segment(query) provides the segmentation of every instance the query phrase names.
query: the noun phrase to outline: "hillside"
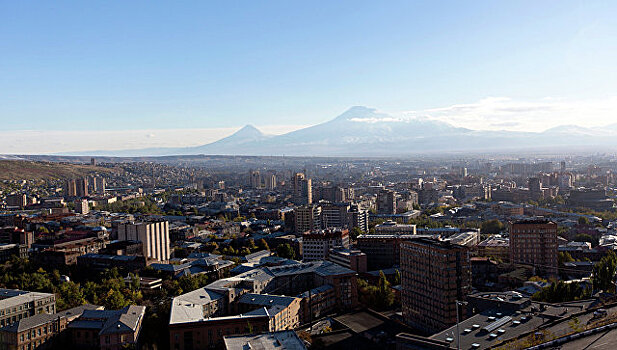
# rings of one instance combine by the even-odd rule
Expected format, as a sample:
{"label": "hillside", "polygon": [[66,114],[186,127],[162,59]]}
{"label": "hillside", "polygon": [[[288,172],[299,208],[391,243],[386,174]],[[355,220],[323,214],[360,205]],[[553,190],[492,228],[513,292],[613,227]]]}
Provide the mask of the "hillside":
{"label": "hillside", "polygon": [[0,180],[43,179],[65,179],[81,177],[97,172],[100,173],[108,173],[116,171],[108,168],[87,165],[65,164],[60,163],[40,162],[12,160],[0,160]]}

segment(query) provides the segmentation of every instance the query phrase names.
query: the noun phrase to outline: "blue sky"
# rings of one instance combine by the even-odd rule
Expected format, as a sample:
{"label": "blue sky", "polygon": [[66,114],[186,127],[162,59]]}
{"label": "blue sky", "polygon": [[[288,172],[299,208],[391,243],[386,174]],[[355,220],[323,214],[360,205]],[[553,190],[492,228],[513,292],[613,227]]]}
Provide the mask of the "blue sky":
{"label": "blue sky", "polygon": [[[351,106],[366,105],[390,112],[423,111],[463,104],[474,104],[497,97],[528,104],[551,98],[583,106],[599,104],[610,110],[617,94],[617,20],[617,2],[611,1],[272,1],[176,1],[22,1],[0,0],[0,119],[4,132],[47,130],[68,131],[235,128],[250,123],[260,126],[280,127],[315,124],[333,118]],[[603,124],[609,118],[604,114],[588,119]]]}

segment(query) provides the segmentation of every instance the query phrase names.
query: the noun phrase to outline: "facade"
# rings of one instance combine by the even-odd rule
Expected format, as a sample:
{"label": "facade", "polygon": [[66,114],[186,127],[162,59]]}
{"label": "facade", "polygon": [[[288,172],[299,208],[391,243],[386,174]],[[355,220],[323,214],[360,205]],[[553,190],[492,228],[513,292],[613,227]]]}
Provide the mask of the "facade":
{"label": "facade", "polygon": [[6,198],[6,205],[10,207],[17,207],[21,209],[25,208],[27,204],[27,199],[26,194],[15,194],[13,195],[8,195]]}
{"label": "facade", "polygon": [[408,224],[399,224],[393,221],[389,221],[382,223],[375,226],[375,234],[402,235],[413,235],[417,234],[416,225]]}
{"label": "facade", "polygon": [[353,250],[341,247],[335,247],[330,249],[329,254],[327,260],[335,263],[360,273],[364,273],[367,272],[367,255],[359,250]]}
{"label": "facade", "polygon": [[312,231],[321,228],[321,212],[322,214],[321,206],[317,205],[304,205],[306,206],[301,206],[294,209],[294,225],[296,233],[301,234],[308,231]]}
{"label": "facade", "polygon": [[368,232],[369,228],[369,212],[360,208],[356,205],[353,205],[348,213],[349,217],[349,222],[350,228],[358,227],[364,232]]}
{"label": "facade", "polygon": [[68,325],[69,335],[72,349],[87,349],[118,350],[139,345],[139,335],[141,330],[146,308],[145,306],[139,306],[131,305],[119,310],[84,310],[80,317]]}
{"label": "facade", "polygon": [[81,214],[88,214],[89,212],[89,205],[87,200],[86,199],[82,199],[80,200],[76,200],[75,203],[75,212]]}
{"label": "facade", "polygon": [[330,203],[322,205],[322,227],[327,228],[335,227],[338,228],[350,227],[348,213],[350,209],[349,203]]}
{"label": "facade", "polygon": [[[200,289],[177,297],[173,299],[169,323],[170,339],[170,348],[179,350],[220,348],[224,347],[223,336],[240,335],[277,331],[292,328],[301,320],[310,319],[314,313],[305,314],[306,310],[346,310],[350,310],[356,307],[358,302],[357,291],[356,272],[328,261],[317,261],[308,263],[301,263],[259,268],[231,277],[218,280]],[[325,289],[322,293],[317,290]]]}
{"label": "facade", "polygon": [[89,183],[87,178],[83,178],[75,180],[76,188],[76,196],[79,197],[87,197],[89,194]]}
{"label": "facade", "polygon": [[12,350],[33,349],[46,349],[63,347],[62,339],[58,339],[66,328],[68,323],[81,315],[84,310],[102,309],[102,307],[87,304],[70,309],[54,314],[41,313],[20,320],[8,326],[0,328],[0,349]]}
{"label": "facade", "polygon": [[312,184],[311,179],[306,177],[304,173],[296,173],[292,179],[293,187],[293,202],[297,205],[308,205],[312,203]]}
{"label": "facade", "polygon": [[[470,253],[467,247],[459,246],[448,242],[425,238],[408,240],[401,244],[401,271],[402,289],[401,296],[403,316],[406,323],[421,330],[432,333],[445,329],[456,323],[456,300],[462,301],[471,291],[471,274]],[[464,319],[465,310],[459,310]]]}
{"label": "facade", "polygon": [[377,214],[396,214],[396,194],[393,190],[384,189],[379,191],[377,195],[377,200],[376,204],[377,208]]}
{"label": "facade", "polygon": [[0,289],[0,327],[5,327],[21,320],[41,313],[52,314],[56,312],[56,303],[54,294],[7,289]]}
{"label": "facade", "polygon": [[533,220],[521,221],[510,223],[510,260],[512,263],[530,265],[534,267],[540,274],[551,275],[556,275],[558,265],[557,224],[548,220],[541,219]]}
{"label": "facade", "polygon": [[168,261],[171,255],[170,250],[169,227],[169,222],[165,221],[158,222],[123,223],[118,225],[118,240],[123,241],[141,241],[143,245],[143,254],[146,258],[164,262]]}
{"label": "facade", "polygon": [[383,234],[379,235],[358,235],[356,248],[366,254],[367,258],[367,269],[371,271],[390,268],[396,265],[400,265],[400,246],[403,241],[411,239],[415,236],[413,235],[387,235]]}
{"label": "facade", "polygon": [[509,238],[496,237],[494,236],[488,238],[477,245],[477,255],[481,257],[491,257],[500,259],[505,262],[509,261],[510,255],[510,247]]}
{"label": "facade", "polygon": [[310,232],[305,232],[302,237],[303,239],[303,261],[307,262],[310,261],[327,260],[331,248],[338,247],[349,248],[349,229],[334,229],[330,228],[330,229],[312,231]]}

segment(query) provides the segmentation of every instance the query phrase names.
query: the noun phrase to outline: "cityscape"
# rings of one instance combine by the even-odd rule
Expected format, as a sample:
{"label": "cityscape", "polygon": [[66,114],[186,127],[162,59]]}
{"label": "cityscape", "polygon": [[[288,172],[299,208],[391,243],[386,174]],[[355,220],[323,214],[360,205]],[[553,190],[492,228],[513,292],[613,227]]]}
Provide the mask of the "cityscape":
{"label": "cityscape", "polygon": [[101,2],[0,3],[0,71],[6,71],[0,90],[0,350],[68,349],[137,350],[259,350],[386,349],[398,350],[523,349],[617,349],[617,87],[614,70],[615,5],[599,2],[557,4],[524,2],[513,4],[473,1],[468,4],[390,1],[382,3],[188,2],[182,4]]}

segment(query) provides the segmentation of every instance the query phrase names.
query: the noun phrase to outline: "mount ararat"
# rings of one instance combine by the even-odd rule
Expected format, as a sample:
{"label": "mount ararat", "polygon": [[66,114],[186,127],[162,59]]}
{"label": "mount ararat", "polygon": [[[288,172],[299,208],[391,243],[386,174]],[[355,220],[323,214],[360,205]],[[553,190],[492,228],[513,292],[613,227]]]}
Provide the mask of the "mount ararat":
{"label": "mount ararat", "polygon": [[232,135],[211,143],[195,147],[177,148],[157,148],[117,151],[77,152],[72,155],[136,156],[196,155],[200,154],[215,155],[284,156],[399,156],[423,153],[481,152],[497,152],[501,151],[591,148],[617,147],[617,123],[601,128],[586,128],[573,125],[560,126],[541,132],[496,131],[474,130],[454,126],[444,122],[423,118],[407,119],[394,117],[366,107],[357,106],[351,108],[333,120],[280,135],[266,135],[252,125],[245,126]]}

